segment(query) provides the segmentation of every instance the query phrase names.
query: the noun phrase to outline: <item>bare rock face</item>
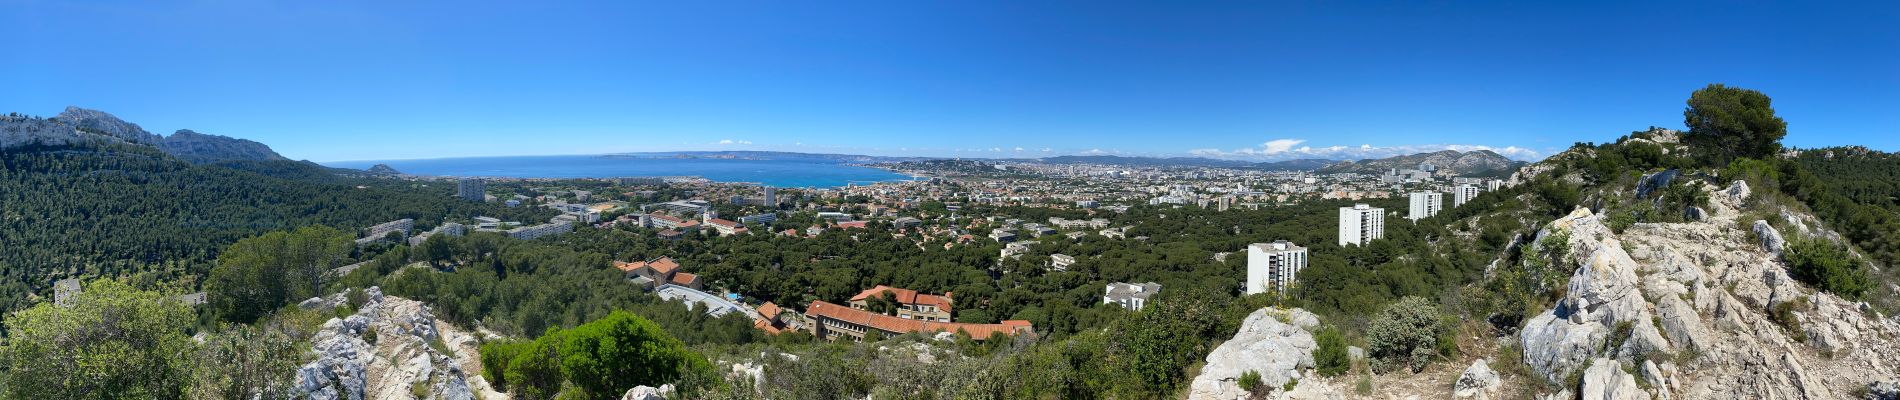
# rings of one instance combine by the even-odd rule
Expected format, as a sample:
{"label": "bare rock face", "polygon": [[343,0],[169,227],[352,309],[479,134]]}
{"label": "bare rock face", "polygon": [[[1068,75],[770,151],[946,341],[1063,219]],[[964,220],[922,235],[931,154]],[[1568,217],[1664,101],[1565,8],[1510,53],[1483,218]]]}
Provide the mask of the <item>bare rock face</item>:
{"label": "bare rock face", "polygon": [[1464,371],[1455,383],[1453,393],[1454,397],[1462,399],[1467,398],[1486,399],[1501,386],[1501,378],[1489,368],[1487,362],[1483,359],[1478,359]]}
{"label": "bare rock face", "polygon": [[1647,394],[1642,391],[1635,381],[1634,376],[1623,371],[1615,360],[1604,358],[1594,359],[1592,366],[1584,372],[1579,393],[1582,400],[1619,400],[1648,398]]}
{"label": "bare rock face", "polygon": [[456,354],[443,354],[429,343],[435,339],[434,318],[419,301],[383,297],[378,289],[372,288],[372,294],[357,313],[345,318],[334,318],[326,322],[313,338],[312,351],[318,358],[299,368],[292,394],[313,399],[411,399],[422,387],[433,399],[472,400],[474,396],[466,377],[455,359]]}
{"label": "bare rock face", "polygon": [[[1308,329],[1318,324],[1317,317],[1303,309],[1281,310],[1268,308],[1255,311],[1247,317],[1234,337],[1209,353],[1205,365],[1191,383],[1189,397],[1193,399],[1246,399],[1250,394],[1238,386],[1240,374],[1250,371],[1260,373],[1262,385],[1278,388],[1289,381],[1300,379],[1300,371],[1314,367],[1313,352],[1317,345]],[[1291,323],[1280,322],[1283,317]]]}
{"label": "bare rock face", "polygon": [[1753,232],[1760,238],[1763,249],[1773,255],[1780,256],[1786,245],[1786,242],[1777,230],[1765,220],[1756,220],[1752,226]]}
{"label": "bare rock face", "polygon": [[136,124],[126,122],[106,112],[69,106],[60,114],[53,118],[63,121],[80,130],[104,135],[133,143],[151,145],[156,143],[160,140],[159,136],[146,131]]}
{"label": "bare rock face", "polygon": [[[1889,319],[1856,304],[1792,280],[1779,256],[1788,241],[1766,221],[1737,224],[1750,196],[1746,183],[1736,183],[1724,188],[1704,184],[1713,201],[1704,219],[1683,223],[1637,223],[1620,234],[1609,231],[1593,213],[1583,209],[1550,223],[1538,238],[1568,231],[1568,265],[1576,266],[1565,295],[1554,307],[1530,319],[1518,335],[1525,364],[1543,378],[1556,383],[1588,362],[1580,386],[1563,389],[1587,398],[1751,398],[1824,399],[1865,392],[1882,382],[1894,382],[1900,373],[1900,319]],[[1831,233],[1809,216],[1786,211],[1782,217],[1798,236],[1827,239]],[[1770,318],[1769,311],[1789,303],[1788,318]],[[1569,398],[1570,393],[1556,393],[1557,398]],[[1626,337],[1616,330],[1628,326]],[[1638,376],[1648,389],[1636,384]]]}
{"label": "bare rock face", "polygon": [[667,400],[660,393],[660,389],[642,385],[630,389],[623,395],[622,400]]}

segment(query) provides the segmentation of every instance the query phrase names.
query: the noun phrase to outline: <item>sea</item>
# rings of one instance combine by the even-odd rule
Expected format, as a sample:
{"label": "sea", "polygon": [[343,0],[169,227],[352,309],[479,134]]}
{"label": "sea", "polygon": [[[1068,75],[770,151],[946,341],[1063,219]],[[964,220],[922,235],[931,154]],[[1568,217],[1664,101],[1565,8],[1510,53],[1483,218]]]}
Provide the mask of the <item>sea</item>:
{"label": "sea", "polygon": [[551,178],[679,177],[692,176],[719,182],[754,183],[775,187],[794,188],[829,188],[916,179],[910,176],[886,170],[849,164],[836,160],[814,159],[766,159],[635,157],[620,155],[564,155],[560,156],[515,156],[390,160],[342,161],[321,163],[326,166],[342,168],[366,169],[378,164],[385,164],[403,173],[414,175],[470,177]]}

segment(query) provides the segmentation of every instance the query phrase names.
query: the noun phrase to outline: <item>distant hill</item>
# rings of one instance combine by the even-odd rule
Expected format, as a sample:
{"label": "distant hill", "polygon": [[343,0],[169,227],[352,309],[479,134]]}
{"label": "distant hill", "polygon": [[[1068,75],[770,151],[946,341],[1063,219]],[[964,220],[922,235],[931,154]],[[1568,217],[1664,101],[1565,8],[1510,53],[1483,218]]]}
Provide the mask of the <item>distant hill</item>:
{"label": "distant hill", "polygon": [[1250,162],[1190,157],[1170,157],[1166,158],[1150,157],[1131,157],[1108,155],[1093,155],[1089,156],[1061,156],[1038,159],[1043,163],[1056,164],[1091,164],[1114,165],[1160,167],[1172,166],[1237,168],[1251,166]]}
{"label": "distant hill", "polygon": [[1520,161],[1514,161],[1489,150],[1480,150],[1468,152],[1460,152],[1453,150],[1442,151],[1384,158],[1342,162],[1319,169],[1315,172],[1324,174],[1337,173],[1356,173],[1373,174],[1384,173],[1394,169],[1417,169],[1425,163],[1436,167],[1439,173],[1471,177],[1496,177],[1507,176],[1516,169],[1526,164]]}
{"label": "distant hill", "polygon": [[196,163],[203,163],[232,160],[264,161],[269,160],[287,160],[266,145],[255,141],[216,135],[202,134],[187,129],[177,131],[156,144],[162,151],[184,160]]}
{"label": "distant hill", "polygon": [[264,144],[249,140],[217,135],[203,134],[189,130],[179,130],[168,138],[147,132],[139,125],[124,121],[106,112],[68,106],[62,113],[51,118],[43,118],[12,114],[0,118],[0,149],[33,146],[59,146],[122,143],[152,146],[169,155],[197,164],[204,164],[225,161],[259,161],[288,160]]}
{"label": "distant hill", "polygon": [[1258,163],[1253,165],[1252,168],[1271,171],[1313,171],[1342,162],[1338,160],[1320,159],[1296,159],[1290,160]]}

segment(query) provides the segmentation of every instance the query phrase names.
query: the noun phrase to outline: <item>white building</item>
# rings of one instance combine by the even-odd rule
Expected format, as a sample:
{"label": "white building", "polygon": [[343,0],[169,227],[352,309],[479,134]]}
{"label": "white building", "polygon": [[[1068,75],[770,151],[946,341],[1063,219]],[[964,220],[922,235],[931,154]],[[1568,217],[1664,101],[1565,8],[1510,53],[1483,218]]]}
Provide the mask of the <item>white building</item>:
{"label": "white building", "polygon": [[1115,304],[1132,311],[1139,311],[1144,307],[1147,300],[1161,289],[1161,285],[1152,282],[1133,284],[1116,282],[1107,284],[1103,304]]}
{"label": "white building", "polygon": [[1384,213],[1383,208],[1375,208],[1365,204],[1355,204],[1353,207],[1340,207],[1339,246],[1352,245],[1362,245],[1383,237]]}
{"label": "white building", "polygon": [[1308,264],[1308,253],[1306,248],[1298,246],[1283,240],[1270,243],[1256,243],[1248,246],[1246,294],[1256,294],[1271,291],[1284,293],[1286,289],[1295,284],[1298,272]]}
{"label": "white building", "polygon": [[1409,194],[1410,202],[1410,211],[1407,219],[1414,221],[1433,216],[1439,212],[1442,206],[1442,193],[1436,192],[1414,192]]}
{"label": "white building", "polygon": [[1461,206],[1476,196],[1481,191],[1476,186],[1467,184],[1459,186],[1454,189],[1454,200],[1453,204],[1454,208]]}
{"label": "white building", "polygon": [[479,202],[485,201],[485,181],[479,178],[462,178],[458,180],[457,197],[470,201]]}

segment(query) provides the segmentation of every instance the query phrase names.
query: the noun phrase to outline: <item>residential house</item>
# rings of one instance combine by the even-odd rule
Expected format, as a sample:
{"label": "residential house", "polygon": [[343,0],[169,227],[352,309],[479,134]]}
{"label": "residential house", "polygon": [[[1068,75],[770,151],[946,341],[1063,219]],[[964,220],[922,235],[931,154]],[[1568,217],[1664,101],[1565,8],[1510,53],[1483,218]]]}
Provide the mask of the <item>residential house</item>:
{"label": "residential house", "polygon": [[950,292],[942,295],[921,294],[912,290],[879,285],[861,292],[850,299],[849,304],[854,308],[861,310],[870,310],[870,303],[876,298],[888,297],[896,303],[896,315],[900,318],[942,322],[952,321],[953,303]]}

